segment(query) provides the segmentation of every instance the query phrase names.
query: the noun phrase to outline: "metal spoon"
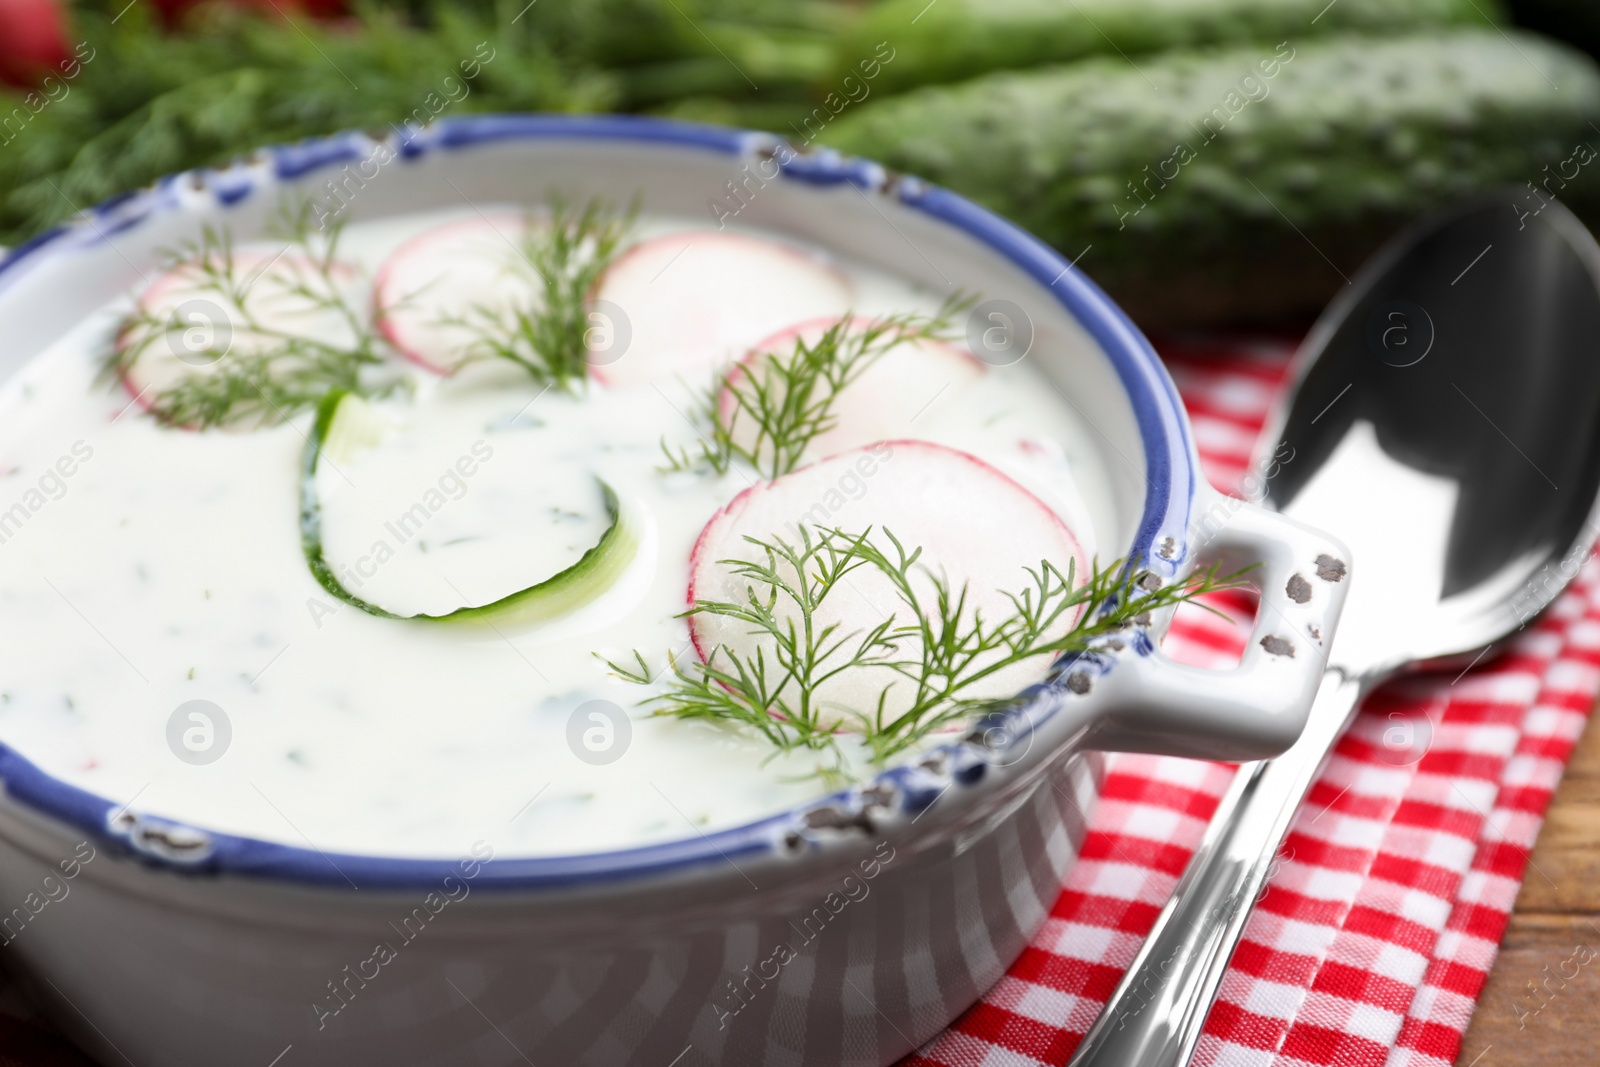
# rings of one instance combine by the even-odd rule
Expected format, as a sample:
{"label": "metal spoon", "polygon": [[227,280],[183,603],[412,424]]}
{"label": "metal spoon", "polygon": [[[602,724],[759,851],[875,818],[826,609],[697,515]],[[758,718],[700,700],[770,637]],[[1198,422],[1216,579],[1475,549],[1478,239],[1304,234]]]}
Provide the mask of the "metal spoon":
{"label": "metal spoon", "polygon": [[1228,962],[1298,806],[1364,694],[1397,671],[1421,667],[1465,669],[1526,624],[1564,588],[1588,553],[1600,525],[1600,249],[1581,223],[1557,202],[1532,215],[1514,190],[1472,201],[1424,220],[1389,243],[1320,319],[1299,353],[1294,387],[1263,435],[1265,456],[1291,456],[1268,487],[1268,502],[1290,516],[1338,535],[1352,550],[1351,587],[1320,691],[1301,739],[1281,758],[1242,765],[1193,858],[1133,964],[1072,1058],[1072,1067],[1178,1067],[1190,1059]]}

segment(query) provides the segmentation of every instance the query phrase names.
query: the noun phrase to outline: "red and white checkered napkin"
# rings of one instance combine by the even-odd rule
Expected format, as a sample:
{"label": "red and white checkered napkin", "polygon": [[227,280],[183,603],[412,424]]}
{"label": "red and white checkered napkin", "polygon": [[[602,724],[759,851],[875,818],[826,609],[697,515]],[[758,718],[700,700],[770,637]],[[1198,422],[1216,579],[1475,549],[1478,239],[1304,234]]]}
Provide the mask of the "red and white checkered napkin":
{"label": "red and white checkered napkin", "polygon": [[[1207,1023],[1196,1063],[1212,1067],[1316,1064],[1369,1067],[1452,1064],[1505,927],[1545,810],[1600,688],[1600,561],[1591,558],[1570,590],[1502,656],[1463,675],[1418,676],[1395,681],[1369,697],[1297,816],[1277,871],[1250,921]],[[1227,766],[1169,758],[1115,755],[1082,851],[1046,924],[1006,976],[948,1030],[904,1062],[915,1067],[1013,1067],[1064,1063],[1116,985],[1182,871],[1232,773]],[[1281,344],[1167,352],[1168,362],[1191,413],[1207,475],[1217,486],[1238,487],[1246,472],[1251,444],[1282,379],[1289,348]],[[1197,610],[1179,615],[1165,648],[1187,662],[1233,662],[1246,630]]]}

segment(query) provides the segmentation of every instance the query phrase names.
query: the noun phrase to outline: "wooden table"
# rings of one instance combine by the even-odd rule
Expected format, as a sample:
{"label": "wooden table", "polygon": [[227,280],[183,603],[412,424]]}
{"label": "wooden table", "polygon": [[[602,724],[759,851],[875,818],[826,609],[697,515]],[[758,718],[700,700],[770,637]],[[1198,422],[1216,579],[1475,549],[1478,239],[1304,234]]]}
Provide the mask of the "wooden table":
{"label": "wooden table", "polygon": [[[1581,742],[1551,804],[1490,979],[1480,997],[1457,1063],[1458,1067],[1592,1067],[1600,1062],[1600,727],[1590,726]],[[1541,987],[1537,997],[1528,983]],[[1589,952],[1573,955],[1579,945]],[[1580,965],[1590,952],[1594,958]]]}

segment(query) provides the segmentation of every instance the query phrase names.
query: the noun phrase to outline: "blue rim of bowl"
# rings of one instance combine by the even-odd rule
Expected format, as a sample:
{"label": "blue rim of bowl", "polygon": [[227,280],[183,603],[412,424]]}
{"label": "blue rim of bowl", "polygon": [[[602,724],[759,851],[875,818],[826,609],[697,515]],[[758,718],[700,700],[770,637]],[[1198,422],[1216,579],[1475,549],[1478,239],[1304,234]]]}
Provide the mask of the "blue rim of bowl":
{"label": "blue rim of bowl", "polygon": [[[1195,453],[1182,403],[1152,346],[1104,292],[1057,252],[1011,223],[948,190],[890,172],[876,163],[821,149],[783,154],[776,162],[782,178],[819,186],[853,185],[864,194],[882,193],[983,243],[1041,283],[1098,344],[1114,367],[1136,417],[1146,457],[1146,504],[1128,555],[1167,577],[1177,572],[1187,547],[1185,533],[1196,487]],[[226,874],[297,883],[393,889],[437,887],[445,877],[460,877],[460,860],[386,857],[321,851],[207,830],[152,816],[132,816],[124,806],[50,776],[8,746],[0,745],[0,780],[9,798],[157,865],[197,874]],[[553,887],[640,878],[779,851],[803,829],[805,812],[832,804],[860,808],[860,789],[805,804],[759,821],[684,840],[591,854],[499,859],[483,864],[476,884],[508,889]],[[747,158],[787,143],[771,134],[634,116],[529,115],[477,115],[443,120],[424,128],[409,127],[398,154],[403,161],[505,141],[578,140],[616,141]],[[16,248],[0,262],[0,285],[58,251],[70,251],[69,236],[97,244],[161,211],[182,210],[172,188],[185,179],[208,188],[225,207],[245,199],[260,185],[260,173],[247,168],[227,167],[171,174],[146,190],[113,198]],[[888,769],[870,783],[895,788],[904,811],[919,813],[954,784],[972,786],[984,777],[985,764],[970,744],[951,742],[930,753],[946,757],[947,774],[930,773],[926,762]],[[343,133],[260,150],[270,162],[270,181],[289,184],[325,168],[366,159],[378,144],[365,134]],[[998,718],[1034,730],[1055,714],[1064,691],[1058,679],[1028,688]],[[1170,537],[1178,552],[1158,554],[1151,547]]]}

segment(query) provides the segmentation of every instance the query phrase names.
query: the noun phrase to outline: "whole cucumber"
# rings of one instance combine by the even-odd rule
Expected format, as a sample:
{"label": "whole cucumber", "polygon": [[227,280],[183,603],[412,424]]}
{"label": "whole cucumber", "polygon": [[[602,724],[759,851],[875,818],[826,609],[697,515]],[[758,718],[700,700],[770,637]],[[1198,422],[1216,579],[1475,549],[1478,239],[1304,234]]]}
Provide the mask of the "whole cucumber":
{"label": "whole cucumber", "polygon": [[1486,22],[1500,14],[1497,0],[1271,0],[934,0],[887,0],[870,8],[857,26],[842,38],[835,64],[839,81],[880,41],[888,41],[899,55],[879,89],[898,91],[925,84],[951,83],[1001,69],[1023,69],[1098,54],[1132,56],[1175,48],[1304,37],[1344,32],[1401,33],[1431,26]]}
{"label": "whole cucumber", "polygon": [[1143,325],[1160,328],[1210,323],[1281,321],[1315,313],[1383,239],[1418,213],[1467,192],[1508,184],[1506,211],[1533,212],[1558,194],[1581,213],[1600,201],[1600,72],[1588,57],[1556,42],[1514,31],[1465,29],[1384,40],[1349,38],[1164,54],[1133,65],[1123,59],[1095,59],[1045,71],[993,75],[954,87],[926,89],[848,109],[821,132],[821,141],[952,188],[1011,218],[1072,257]]}

